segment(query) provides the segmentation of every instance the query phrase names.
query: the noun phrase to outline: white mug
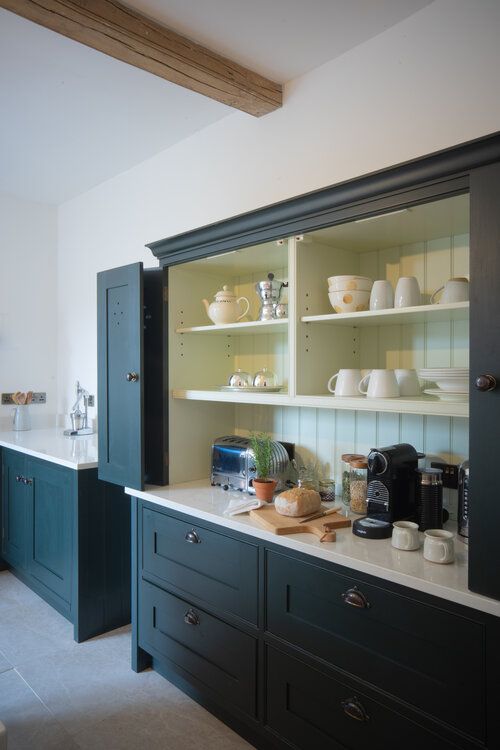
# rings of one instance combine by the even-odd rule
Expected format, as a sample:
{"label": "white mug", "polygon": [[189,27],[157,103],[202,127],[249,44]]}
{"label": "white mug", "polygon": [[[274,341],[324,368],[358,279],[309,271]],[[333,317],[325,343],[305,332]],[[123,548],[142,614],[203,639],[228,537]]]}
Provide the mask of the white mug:
{"label": "white mug", "polygon": [[[361,370],[357,369],[340,369],[338,373],[334,374],[329,380],[327,386],[328,390],[336,396],[346,397],[347,396],[361,397],[358,388],[362,378]],[[337,379],[335,387],[333,389],[333,382]]]}
{"label": "white mug", "polygon": [[[469,283],[466,277],[456,277],[450,279],[433,293],[431,297],[431,304],[442,304],[460,302],[464,302],[469,300]],[[435,302],[435,296],[441,291],[443,292],[439,301]]]}
{"label": "white mug", "polygon": [[[400,396],[399,387],[396,378],[394,370],[382,369],[374,369],[363,378],[359,384],[359,392],[369,398],[396,398]],[[368,382],[367,390],[363,390],[363,385]]]}
{"label": "white mug", "polygon": [[400,396],[404,397],[417,396],[421,395],[421,389],[416,370],[412,369],[395,369],[395,376],[399,386]]}
{"label": "white mug", "polygon": [[420,546],[420,541],[418,528],[418,524],[410,521],[398,521],[393,524],[393,529],[391,543],[394,548],[402,550],[417,550]]}
{"label": "white mug", "polygon": [[394,306],[394,293],[390,281],[386,280],[375,280],[373,284],[370,296],[370,305],[369,303],[370,310],[381,310],[395,307]]}
{"label": "white mug", "polygon": [[434,529],[425,531],[424,550],[424,558],[432,562],[440,564],[447,564],[454,561],[454,536],[451,532],[441,529]]}
{"label": "white mug", "polygon": [[417,306],[421,304],[421,294],[418,280],[414,277],[403,277],[399,278],[396,286],[394,308],[401,308]]}

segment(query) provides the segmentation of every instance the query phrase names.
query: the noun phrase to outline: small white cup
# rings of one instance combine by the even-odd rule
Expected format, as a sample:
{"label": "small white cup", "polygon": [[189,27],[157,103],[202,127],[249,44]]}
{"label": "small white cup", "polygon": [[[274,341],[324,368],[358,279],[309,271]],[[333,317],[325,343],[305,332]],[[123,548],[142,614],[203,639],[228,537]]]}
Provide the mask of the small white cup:
{"label": "small white cup", "polygon": [[394,294],[391,283],[387,280],[375,280],[373,284],[370,296],[370,304],[369,302],[370,310],[374,311],[392,308],[394,307]]}
{"label": "small white cup", "polygon": [[417,396],[421,395],[421,389],[416,370],[412,369],[395,369],[395,376],[399,386],[400,396],[405,397]]}
{"label": "small white cup", "polygon": [[[328,390],[336,396],[339,397],[361,397],[358,388],[362,378],[361,370],[357,369],[340,369],[338,373],[334,374],[329,380],[327,386]],[[334,389],[333,385],[336,378],[337,381]]]}
{"label": "small white cup", "polygon": [[[363,378],[359,384],[359,392],[369,398],[398,398],[400,395],[399,389],[394,370],[382,369],[374,369]],[[367,385],[367,390],[362,389],[366,381]]]}
{"label": "small white cup", "polygon": [[[450,279],[433,293],[431,297],[431,304],[443,304],[459,302],[464,302],[469,300],[469,283],[466,277],[456,277]],[[440,300],[436,302],[435,297],[442,290],[442,294]]]}
{"label": "small white cup", "polygon": [[394,307],[397,308],[403,308],[417,306],[421,304],[421,293],[418,281],[415,277],[400,277],[396,285]]}
{"label": "small white cup", "polygon": [[410,521],[398,521],[393,524],[393,529],[391,543],[394,548],[402,550],[417,550],[420,546],[420,541],[418,528],[418,524]]}
{"label": "small white cup", "polygon": [[432,529],[424,532],[425,537],[424,542],[424,558],[434,563],[443,564],[448,564],[454,562],[454,536],[451,532],[441,529]]}

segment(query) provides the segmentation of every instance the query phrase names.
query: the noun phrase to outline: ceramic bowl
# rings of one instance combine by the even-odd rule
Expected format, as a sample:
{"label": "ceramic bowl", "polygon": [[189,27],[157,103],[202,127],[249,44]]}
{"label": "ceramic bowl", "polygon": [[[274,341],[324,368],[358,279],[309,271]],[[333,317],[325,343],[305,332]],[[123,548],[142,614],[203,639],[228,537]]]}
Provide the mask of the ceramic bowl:
{"label": "ceramic bowl", "polygon": [[329,299],[333,308],[337,313],[341,313],[365,311],[369,309],[370,291],[348,290],[340,291],[329,292]]}
{"label": "ceramic bowl", "polygon": [[355,291],[371,291],[373,280],[367,277],[352,275],[341,275],[339,276],[333,276],[328,278],[328,282],[329,292],[350,290]]}
{"label": "ceramic bowl", "polygon": [[469,383],[468,378],[448,378],[444,377],[435,380],[438,387],[443,391],[453,393],[468,393]]}

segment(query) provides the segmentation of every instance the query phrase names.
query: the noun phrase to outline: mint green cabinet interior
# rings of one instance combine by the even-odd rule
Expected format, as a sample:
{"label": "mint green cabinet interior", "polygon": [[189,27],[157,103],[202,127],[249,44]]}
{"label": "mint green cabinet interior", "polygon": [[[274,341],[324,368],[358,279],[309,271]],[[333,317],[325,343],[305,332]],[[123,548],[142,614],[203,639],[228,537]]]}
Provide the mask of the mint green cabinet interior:
{"label": "mint green cabinet interior", "polygon": [[1,517],[2,535],[1,556],[13,573],[74,624],[74,640],[81,641],[130,622],[130,501],[121,488],[98,480],[96,469],[75,470],[25,455],[14,450],[2,449]]}

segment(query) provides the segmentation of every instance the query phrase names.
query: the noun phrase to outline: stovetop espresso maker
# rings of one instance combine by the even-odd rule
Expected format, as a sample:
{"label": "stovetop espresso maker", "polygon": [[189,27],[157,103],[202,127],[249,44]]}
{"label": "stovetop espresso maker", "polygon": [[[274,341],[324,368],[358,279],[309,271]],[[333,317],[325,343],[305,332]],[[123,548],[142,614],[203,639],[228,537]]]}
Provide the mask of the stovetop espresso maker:
{"label": "stovetop espresso maker", "polygon": [[276,307],[280,301],[282,289],[288,287],[288,282],[275,280],[273,273],[269,273],[266,280],[258,282],[255,286],[256,291],[260,298],[261,304],[258,320],[269,320],[277,318]]}

